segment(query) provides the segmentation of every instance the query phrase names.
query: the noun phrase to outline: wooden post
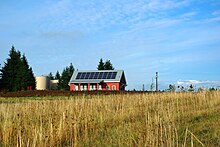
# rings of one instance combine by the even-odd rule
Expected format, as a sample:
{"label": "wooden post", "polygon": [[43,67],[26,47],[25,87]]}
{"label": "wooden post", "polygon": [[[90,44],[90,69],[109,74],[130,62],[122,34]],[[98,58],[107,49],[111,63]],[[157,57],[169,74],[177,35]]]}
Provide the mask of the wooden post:
{"label": "wooden post", "polygon": [[79,82],[78,87],[78,91],[81,91],[81,84]]}
{"label": "wooden post", "polygon": [[90,91],[90,83],[88,83],[88,91]]}

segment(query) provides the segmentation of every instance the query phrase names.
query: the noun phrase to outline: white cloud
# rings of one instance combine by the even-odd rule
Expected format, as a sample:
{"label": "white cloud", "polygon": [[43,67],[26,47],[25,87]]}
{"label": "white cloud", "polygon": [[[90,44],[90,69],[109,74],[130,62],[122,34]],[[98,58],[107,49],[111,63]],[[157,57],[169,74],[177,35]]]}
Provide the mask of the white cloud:
{"label": "white cloud", "polygon": [[45,32],[41,34],[42,37],[51,38],[59,38],[72,39],[76,39],[81,38],[85,35],[81,32],[79,31],[72,31],[68,32],[62,31],[51,31],[49,32]]}
{"label": "white cloud", "polygon": [[219,16],[220,14],[220,10],[215,10],[217,11],[212,12],[212,15],[217,16]]}
{"label": "white cloud", "polygon": [[181,81],[177,81],[177,85],[191,85],[189,84],[196,85],[211,85],[220,86],[220,81],[207,81],[209,80],[205,81],[193,80],[179,80]]}
{"label": "white cloud", "polygon": [[170,10],[174,10],[181,7],[186,7],[191,2],[188,0],[181,1],[171,0],[165,0],[167,1],[159,0],[152,0],[146,1],[140,0],[132,1],[134,0],[124,1],[125,0],[119,1],[114,0],[112,1],[101,1],[103,2],[95,1],[82,1],[74,0],[76,1],[66,0],[61,0],[49,7],[46,14],[43,19],[45,19],[45,27],[51,27],[61,29],[69,27],[80,28],[86,31],[104,29],[102,28],[107,28],[110,26],[118,25],[125,26],[129,28],[133,28],[133,26],[144,26],[142,25],[152,26],[165,25],[169,23],[173,23],[175,20],[171,19],[167,19],[167,14]]}
{"label": "white cloud", "polygon": [[206,19],[205,22],[210,23],[215,22],[219,22],[220,20],[220,16],[216,16],[218,17],[214,17]]}
{"label": "white cloud", "polygon": [[194,11],[190,12],[188,12],[181,15],[180,18],[182,18],[186,19],[196,15],[198,13]]}
{"label": "white cloud", "polygon": [[186,6],[191,2],[189,0],[177,1],[169,0],[163,1],[165,0],[151,0],[148,4],[150,10],[154,11],[161,10],[167,10],[176,8]]}

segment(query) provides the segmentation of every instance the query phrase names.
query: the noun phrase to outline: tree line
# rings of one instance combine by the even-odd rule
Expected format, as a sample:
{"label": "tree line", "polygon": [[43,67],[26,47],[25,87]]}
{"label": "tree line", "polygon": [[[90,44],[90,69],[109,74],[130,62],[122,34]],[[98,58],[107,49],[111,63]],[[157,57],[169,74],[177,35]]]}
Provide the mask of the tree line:
{"label": "tree line", "polygon": [[[0,90],[9,91],[33,90],[37,89],[36,88],[36,82],[32,68],[29,66],[28,61],[24,53],[22,56],[20,50],[16,50],[14,46],[12,46],[10,51],[9,52],[9,56],[4,63],[4,64],[0,69]],[[52,80],[56,79],[59,81],[57,89],[60,90],[69,90],[69,86],[68,84],[72,75],[73,74],[75,70],[72,63],[70,63],[70,65],[65,67],[60,75],[59,71],[57,71],[54,77],[51,71],[48,75],[49,79]],[[110,60],[106,60],[104,63],[102,58],[101,58],[98,64],[97,69],[100,70],[114,70],[114,68]]]}
{"label": "tree line", "polygon": [[72,62],[70,65],[64,68],[61,74],[61,76],[58,70],[56,73],[54,77],[51,71],[48,75],[48,76],[50,80],[57,80],[59,81],[57,87],[58,90],[69,90],[69,86],[68,84],[72,75],[75,70],[72,64]]}

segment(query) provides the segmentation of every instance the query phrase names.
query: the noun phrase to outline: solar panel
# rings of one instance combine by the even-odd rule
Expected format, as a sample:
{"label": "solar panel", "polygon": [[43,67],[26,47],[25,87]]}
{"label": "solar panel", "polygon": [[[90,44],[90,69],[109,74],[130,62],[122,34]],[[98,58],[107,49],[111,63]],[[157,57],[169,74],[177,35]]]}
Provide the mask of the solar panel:
{"label": "solar panel", "polygon": [[90,73],[91,72],[87,72],[85,76],[85,79],[89,79]]}
{"label": "solar panel", "polygon": [[90,72],[89,78],[87,79],[92,79],[94,75],[94,72]]}
{"label": "solar panel", "polygon": [[79,78],[81,79],[85,79],[85,77],[86,73],[82,73],[81,77]]}
{"label": "solar panel", "polygon": [[99,74],[99,72],[95,72],[94,79],[97,79]]}
{"label": "solar panel", "polygon": [[98,79],[102,79],[103,72],[100,72],[98,76]]}
{"label": "solar panel", "polygon": [[117,72],[79,72],[76,77],[76,79],[115,79],[115,78],[117,74]]}
{"label": "solar panel", "polygon": [[106,79],[108,72],[104,72],[103,75],[102,79]]}
{"label": "solar panel", "polygon": [[82,73],[80,71],[77,75],[76,79],[80,79]]}
{"label": "solar panel", "polygon": [[112,75],[111,79],[115,79],[117,72],[113,72]]}
{"label": "solar panel", "polygon": [[107,79],[111,79],[112,73],[113,72],[109,72],[107,78]]}

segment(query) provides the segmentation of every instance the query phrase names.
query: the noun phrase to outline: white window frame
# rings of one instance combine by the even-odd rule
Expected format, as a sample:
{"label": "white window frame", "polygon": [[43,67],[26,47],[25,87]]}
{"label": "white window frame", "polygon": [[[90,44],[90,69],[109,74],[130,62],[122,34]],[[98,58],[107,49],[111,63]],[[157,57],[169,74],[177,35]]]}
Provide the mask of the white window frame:
{"label": "white window frame", "polygon": [[79,90],[79,86],[77,85],[75,85],[74,90],[77,91]]}
{"label": "white window frame", "polygon": [[96,85],[93,85],[93,90],[96,90]]}
{"label": "white window frame", "polygon": [[84,88],[82,89],[87,90],[87,85],[84,85]]}
{"label": "white window frame", "polygon": [[80,90],[83,91],[83,85],[80,85]]}
{"label": "white window frame", "polygon": [[93,85],[90,85],[89,89],[90,88],[89,90],[93,90]]}

